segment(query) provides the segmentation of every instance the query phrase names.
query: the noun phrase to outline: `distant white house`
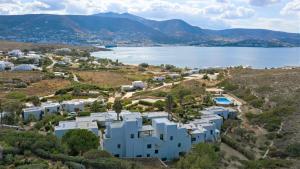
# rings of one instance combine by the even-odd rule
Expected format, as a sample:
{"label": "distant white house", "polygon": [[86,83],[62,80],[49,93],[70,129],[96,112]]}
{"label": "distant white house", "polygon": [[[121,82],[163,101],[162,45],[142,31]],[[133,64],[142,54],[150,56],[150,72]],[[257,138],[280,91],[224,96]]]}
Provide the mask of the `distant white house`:
{"label": "distant white house", "polygon": [[14,66],[14,64],[10,62],[4,61],[0,61],[0,71],[9,70],[11,70]]}
{"label": "distant white house", "polygon": [[122,85],[121,87],[121,91],[124,92],[133,91],[134,89],[135,88],[131,85]]}
{"label": "distant white house", "polygon": [[224,118],[225,120],[229,118],[236,118],[237,114],[237,111],[231,108],[224,107],[218,106],[211,106],[213,107],[205,108],[204,111],[200,111],[201,114],[206,115],[213,114],[218,115]]}
{"label": "distant white house", "polygon": [[96,135],[97,137],[99,132],[97,124],[97,122],[81,121],[61,121],[58,126],[55,126],[54,131],[56,137],[61,138],[62,138],[65,133],[70,130],[75,129],[85,129],[90,131]]}
{"label": "distant white house", "polygon": [[41,69],[35,66],[36,65],[28,64],[21,64],[16,66],[11,70],[16,71],[28,71],[39,70]]}
{"label": "distant white house", "polygon": [[169,76],[169,77],[173,79],[176,79],[181,77],[181,75],[177,73],[172,73],[167,75]]}
{"label": "distant white house", "polygon": [[45,102],[47,103],[42,103],[41,106],[43,109],[45,113],[45,114],[49,114],[58,113],[61,111],[61,105],[59,103]]}
{"label": "distant white house", "polygon": [[25,56],[24,55],[24,53],[20,50],[18,49],[14,49],[16,50],[12,50],[8,52],[8,55],[13,57],[17,57],[17,58]]}
{"label": "distant white house", "polygon": [[155,78],[154,76],[152,80],[155,81],[160,82],[165,81],[166,78],[163,76],[156,76]]}
{"label": "distant white house", "polygon": [[133,80],[132,85],[135,89],[141,89],[145,88],[145,83],[141,81],[134,81]]}
{"label": "distant white house", "polygon": [[64,101],[61,103],[62,109],[63,111],[70,112],[77,112],[84,111],[84,102],[82,101],[75,100],[71,100],[69,101]]}
{"label": "distant white house", "polygon": [[44,111],[42,107],[32,107],[28,108],[24,108],[22,111],[22,116],[24,121],[28,121],[29,120],[32,118],[36,119],[34,120],[38,120],[42,119],[43,115],[44,115]]}

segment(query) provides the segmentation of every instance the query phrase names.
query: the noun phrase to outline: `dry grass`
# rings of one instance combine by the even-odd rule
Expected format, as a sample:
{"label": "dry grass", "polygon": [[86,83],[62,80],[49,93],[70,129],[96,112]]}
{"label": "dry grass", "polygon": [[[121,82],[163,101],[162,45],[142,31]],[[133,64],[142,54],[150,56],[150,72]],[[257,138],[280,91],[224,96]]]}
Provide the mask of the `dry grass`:
{"label": "dry grass", "polygon": [[[72,83],[71,82],[67,80],[59,79],[51,79],[49,80],[42,80],[38,82],[34,83],[33,83],[29,86],[27,88],[13,89],[11,91],[19,91],[24,93],[29,96],[44,96],[48,95],[53,94],[58,90],[68,86]],[[9,92],[9,91],[0,91],[0,98],[4,98]]]}
{"label": "dry grass", "polygon": [[99,71],[101,72],[91,71],[84,71],[76,72],[76,73],[80,78],[84,82],[88,83],[105,87],[118,87],[122,85],[127,85],[131,84],[132,81],[139,80],[146,80],[148,77],[148,75],[144,75],[138,72],[135,72],[130,69],[125,72],[121,71],[119,72]]}
{"label": "dry grass", "polygon": [[6,80],[19,79],[25,82],[27,82],[38,81],[42,79],[43,75],[41,72],[35,72],[32,71],[28,72],[0,72],[0,80]]}

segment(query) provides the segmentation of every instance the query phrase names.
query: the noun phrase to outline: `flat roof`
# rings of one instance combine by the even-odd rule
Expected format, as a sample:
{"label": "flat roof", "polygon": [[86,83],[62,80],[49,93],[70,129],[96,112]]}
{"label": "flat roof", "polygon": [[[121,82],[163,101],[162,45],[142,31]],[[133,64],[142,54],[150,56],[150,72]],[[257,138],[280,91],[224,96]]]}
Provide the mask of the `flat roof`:
{"label": "flat roof", "polygon": [[23,109],[24,113],[26,111],[40,111],[44,110],[40,107],[31,107],[27,108],[25,108]]}
{"label": "flat roof", "polygon": [[74,129],[85,129],[98,128],[97,123],[95,122],[79,121],[60,121],[58,126],[55,126],[55,130],[59,130]]}

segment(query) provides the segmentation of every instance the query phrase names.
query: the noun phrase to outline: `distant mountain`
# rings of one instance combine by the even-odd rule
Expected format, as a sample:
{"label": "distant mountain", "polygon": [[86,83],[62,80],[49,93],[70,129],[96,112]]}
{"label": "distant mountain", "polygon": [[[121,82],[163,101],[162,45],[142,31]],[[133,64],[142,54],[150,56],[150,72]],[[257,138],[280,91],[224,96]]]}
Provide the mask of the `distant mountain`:
{"label": "distant mountain", "polygon": [[136,45],[178,44],[185,45],[210,46],[247,46],[270,47],[286,47],[300,46],[300,34],[258,29],[237,29],[215,30],[202,29],[191,25],[182,20],[176,19],[161,21],[147,19],[127,13],[120,14],[111,12],[107,13],[101,13],[93,15],[55,15],[41,14],[19,15],[4,15],[0,16],[0,39],[21,41],[30,42],[58,43],[75,44],[103,44]]}

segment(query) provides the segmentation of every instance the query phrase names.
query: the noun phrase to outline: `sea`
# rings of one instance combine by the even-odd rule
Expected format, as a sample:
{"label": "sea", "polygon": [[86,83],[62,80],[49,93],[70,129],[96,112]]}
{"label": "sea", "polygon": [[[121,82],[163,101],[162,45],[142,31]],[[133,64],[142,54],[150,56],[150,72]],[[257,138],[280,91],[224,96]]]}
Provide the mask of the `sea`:
{"label": "sea", "polygon": [[206,47],[184,46],[165,46],[161,47],[119,47],[111,48],[111,51],[103,51],[90,53],[93,57],[106,58],[119,61],[126,64],[134,64],[147,63],[153,65],[170,64],[178,67],[199,68],[222,67],[245,66],[262,69],[267,68],[275,68],[289,66],[300,66],[300,47],[288,48],[268,48],[246,47]]}

